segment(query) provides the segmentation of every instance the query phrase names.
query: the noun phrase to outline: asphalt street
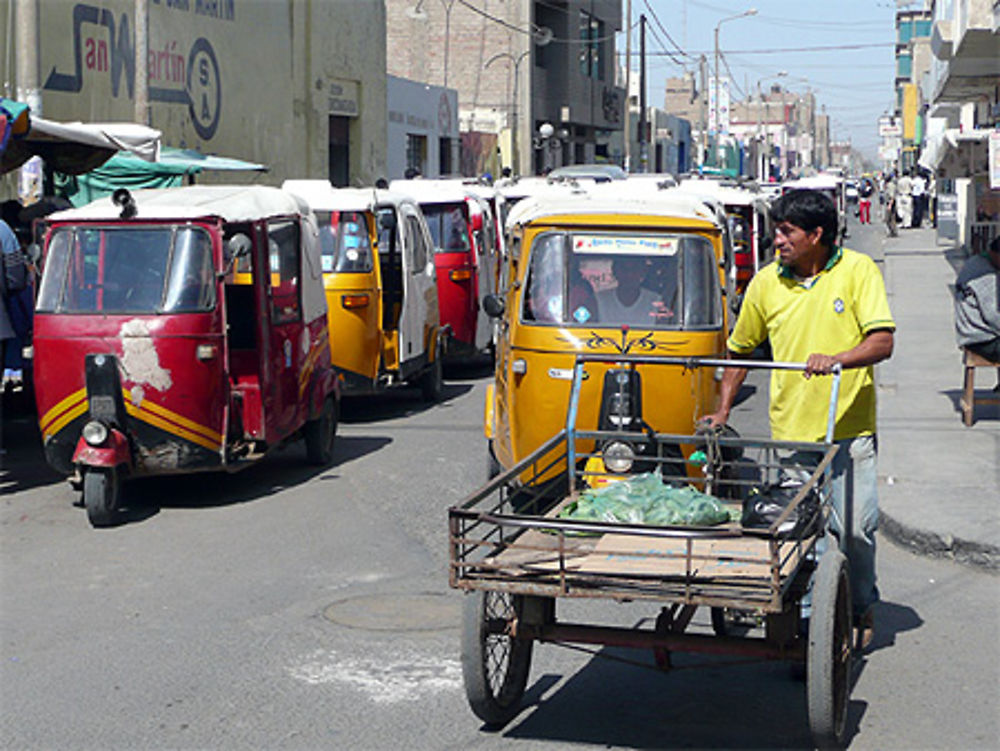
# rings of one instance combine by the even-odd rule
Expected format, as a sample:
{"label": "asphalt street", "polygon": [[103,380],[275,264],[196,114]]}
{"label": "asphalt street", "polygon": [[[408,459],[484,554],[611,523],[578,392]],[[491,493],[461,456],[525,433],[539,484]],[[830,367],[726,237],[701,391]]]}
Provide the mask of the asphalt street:
{"label": "asphalt street", "polygon": [[[68,486],[44,468],[31,418],[6,412],[0,512],[0,747],[7,749],[340,749],[809,748],[804,688],[781,663],[728,665],[726,660],[678,656],[674,672],[657,671],[651,654],[604,647],[590,653],[549,645],[537,646],[524,711],[501,732],[486,732],[466,706],[458,657],[461,595],[448,589],[446,510],[485,480],[486,452],[481,426],[488,367],[450,371],[443,402],[428,408],[409,390],[345,405],[333,466],[319,471],[306,464],[302,445],[293,445],[240,474],[179,477],[137,482],[128,490],[136,508],[129,523],[112,529],[92,530]],[[992,749],[1000,744],[1000,578],[977,569],[912,554],[883,541],[878,552],[882,594],[873,649],[857,664],[847,722],[851,749]],[[595,623],[634,624],[656,616],[655,607],[595,602],[560,604],[560,617]],[[764,380],[752,380],[732,419],[745,435],[766,429]],[[850,245],[877,255],[880,233],[861,228]],[[694,629],[708,630],[707,616],[697,616]]]}

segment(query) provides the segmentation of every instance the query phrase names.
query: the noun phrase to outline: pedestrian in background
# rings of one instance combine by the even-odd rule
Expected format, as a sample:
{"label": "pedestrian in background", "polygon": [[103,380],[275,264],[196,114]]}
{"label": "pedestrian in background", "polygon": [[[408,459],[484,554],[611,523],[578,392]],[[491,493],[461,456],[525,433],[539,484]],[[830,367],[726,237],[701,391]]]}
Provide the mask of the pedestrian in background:
{"label": "pedestrian in background", "polygon": [[890,173],[885,180],[884,192],[885,196],[884,217],[888,233],[890,237],[894,237],[898,236],[897,222],[897,206],[898,186],[894,173]]}
{"label": "pedestrian in background", "polygon": [[912,178],[911,185],[911,192],[913,208],[912,211],[912,228],[918,228],[922,227],[927,205],[926,180],[921,172],[918,170]]}
{"label": "pedestrian in background", "polygon": [[864,177],[859,188],[859,222],[862,224],[870,224],[871,220],[870,211],[871,213],[872,196],[874,192],[874,187],[870,179]]}
{"label": "pedestrian in background", "polygon": [[897,197],[898,213],[900,225],[904,228],[908,228],[912,226],[913,212],[912,179],[908,171],[903,171],[897,182]]}
{"label": "pedestrian in background", "polygon": [[[875,534],[878,523],[876,415],[874,365],[892,356],[895,327],[881,274],[869,256],[835,245],[839,219],[834,202],[819,191],[799,190],[778,197],[771,210],[777,260],[760,271],[751,280],[727,347],[730,357],[747,357],[765,340],[770,341],[775,361],[806,363],[806,371],[772,371],[770,397],[771,433],[775,440],[818,442],[825,440],[830,383],[814,376],[831,374],[836,364],[843,368],[833,437],[838,449],[833,462],[831,532],[843,541],[843,524],[848,498],[853,510],[849,542],[846,547],[857,641],[864,646],[872,639],[874,624],[872,607],[879,599],[875,567]],[[732,366],[724,371],[717,412],[706,417],[712,425],[724,425],[748,370]],[[828,535],[819,541],[826,547]]]}

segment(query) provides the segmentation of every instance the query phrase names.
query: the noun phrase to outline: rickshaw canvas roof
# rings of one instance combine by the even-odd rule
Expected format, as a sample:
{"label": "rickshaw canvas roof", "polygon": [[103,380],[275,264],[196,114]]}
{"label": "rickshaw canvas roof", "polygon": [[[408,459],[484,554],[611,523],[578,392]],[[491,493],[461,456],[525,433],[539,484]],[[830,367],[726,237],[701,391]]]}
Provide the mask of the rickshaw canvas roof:
{"label": "rickshaw canvas roof", "polygon": [[[292,194],[277,188],[264,186],[187,186],[183,187],[135,191],[131,193],[138,210],[133,221],[150,220],[179,220],[218,217],[227,222],[254,221],[271,215],[310,214],[310,209],[303,201]],[[108,197],[97,200],[85,206],[52,214],[49,219],[53,221],[98,220],[118,220],[122,210]]]}
{"label": "rickshaw canvas roof", "polygon": [[588,192],[528,197],[516,204],[508,217],[507,224],[508,228],[550,216],[560,216],[576,214],[601,215],[636,215],[706,222],[717,225],[715,214],[694,196],[660,193],[649,195],[621,194],[622,181],[605,185],[603,190],[596,186]]}
{"label": "rickshaw canvas roof", "polygon": [[721,185],[714,181],[708,180],[684,180],[677,186],[677,190],[714,199],[726,205],[737,206],[747,206],[758,205],[762,210],[766,208],[766,200],[758,193],[748,190],[729,186]]}
{"label": "rickshaw canvas roof", "polygon": [[782,183],[782,188],[797,190],[802,189],[825,190],[838,190],[843,179],[835,175],[829,174],[820,174],[812,176],[800,178]]}
{"label": "rickshaw canvas roof", "polygon": [[390,184],[390,190],[410,195],[421,204],[448,203],[456,203],[461,202],[471,197],[478,198],[461,180],[430,180],[421,178],[410,180],[393,180]]}
{"label": "rickshaw canvas roof", "polygon": [[370,188],[335,188],[326,180],[286,180],[282,185],[282,189],[302,198],[313,210],[326,211],[372,211],[374,207],[416,202],[414,198],[399,191]]}

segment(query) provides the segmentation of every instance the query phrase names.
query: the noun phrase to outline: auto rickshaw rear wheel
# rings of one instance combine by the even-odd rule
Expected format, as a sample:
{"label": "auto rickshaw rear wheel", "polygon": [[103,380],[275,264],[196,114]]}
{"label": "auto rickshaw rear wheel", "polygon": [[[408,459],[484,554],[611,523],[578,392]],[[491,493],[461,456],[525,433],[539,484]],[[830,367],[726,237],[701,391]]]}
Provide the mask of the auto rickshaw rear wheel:
{"label": "auto rickshaw rear wheel", "polygon": [[120,519],[120,508],[121,492],[120,473],[117,467],[108,468],[90,468],[85,471],[83,485],[83,501],[88,515],[88,519],[93,527],[105,527],[115,525]]}
{"label": "auto rickshaw rear wheel", "polygon": [[430,403],[435,403],[441,400],[443,392],[443,362],[441,345],[437,344],[435,349],[433,361],[421,376],[419,384],[421,391],[421,395],[424,401]]}
{"label": "auto rickshaw rear wheel", "polygon": [[337,408],[333,398],[328,396],[319,415],[316,419],[306,422],[303,428],[303,436],[305,440],[307,457],[310,463],[319,466],[326,466],[332,461],[333,457],[338,419]]}

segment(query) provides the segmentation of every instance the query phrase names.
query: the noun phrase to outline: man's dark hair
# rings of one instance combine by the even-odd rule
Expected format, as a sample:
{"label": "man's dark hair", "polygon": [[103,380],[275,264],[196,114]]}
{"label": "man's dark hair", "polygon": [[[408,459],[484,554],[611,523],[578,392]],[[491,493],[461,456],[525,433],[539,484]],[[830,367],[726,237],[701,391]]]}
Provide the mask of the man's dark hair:
{"label": "man's dark hair", "polygon": [[823,230],[819,243],[829,248],[836,243],[838,228],[838,210],[832,199],[822,192],[813,190],[791,190],[775,200],[770,209],[772,224],[787,222],[809,232],[820,226]]}

